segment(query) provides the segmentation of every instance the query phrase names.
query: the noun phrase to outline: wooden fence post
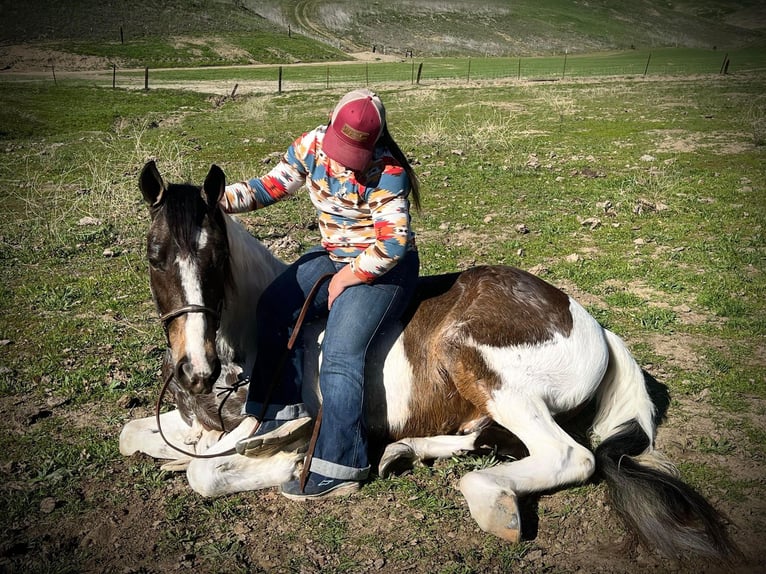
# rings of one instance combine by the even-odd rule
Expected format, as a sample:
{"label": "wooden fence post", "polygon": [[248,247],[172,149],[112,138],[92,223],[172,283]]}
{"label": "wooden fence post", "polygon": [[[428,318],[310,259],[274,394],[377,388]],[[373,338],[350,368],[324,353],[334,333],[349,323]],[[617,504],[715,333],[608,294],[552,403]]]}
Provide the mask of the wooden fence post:
{"label": "wooden fence post", "polygon": [[422,72],[423,64],[423,63],[421,62],[418,67],[417,78],[416,82],[419,86],[420,82]]}
{"label": "wooden fence post", "polygon": [[728,53],[726,53],[722,62],[721,67],[719,72],[720,74],[724,74],[724,70],[726,66],[728,59]]}
{"label": "wooden fence post", "polygon": [[149,89],[149,66],[145,67],[145,84],[144,89],[147,90]]}
{"label": "wooden fence post", "polygon": [[281,94],[282,92],[282,78],[283,70],[282,66],[279,66],[278,71],[278,93]]}
{"label": "wooden fence post", "polygon": [[112,88],[115,89],[116,87],[116,64],[113,64],[113,71],[112,84]]}
{"label": "wooden fence post", "polygon": [[651,52],[650,52],[646,63],[644,73],[644,78],[647,74],[649,65],[651,58]]}
{"label": "wooden fence post", "polygon": [[55,72],[55,66],[53,65],[51,65],[52,73],[54,84],[55,86],[57,83]]}

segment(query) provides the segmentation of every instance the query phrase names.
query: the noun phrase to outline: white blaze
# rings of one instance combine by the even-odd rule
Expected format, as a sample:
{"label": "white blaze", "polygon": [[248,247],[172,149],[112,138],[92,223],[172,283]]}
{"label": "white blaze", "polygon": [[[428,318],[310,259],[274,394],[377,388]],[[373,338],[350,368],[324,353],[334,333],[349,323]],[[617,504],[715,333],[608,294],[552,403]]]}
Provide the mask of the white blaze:
{"label": "white blaze", "polygon": [[[206,313],[194,312],[186,314],[185,329],[185,346],[186,355],[194,373],[209,374],[211,369],[207,361],[204,346]],[[178,259],[182,287],[187,305],[195,305],[204,306],[198,268],[195,259],[188,257]],[[201,230],[198,240],[198,249],[202,249],[207,242],[207,234]]]}

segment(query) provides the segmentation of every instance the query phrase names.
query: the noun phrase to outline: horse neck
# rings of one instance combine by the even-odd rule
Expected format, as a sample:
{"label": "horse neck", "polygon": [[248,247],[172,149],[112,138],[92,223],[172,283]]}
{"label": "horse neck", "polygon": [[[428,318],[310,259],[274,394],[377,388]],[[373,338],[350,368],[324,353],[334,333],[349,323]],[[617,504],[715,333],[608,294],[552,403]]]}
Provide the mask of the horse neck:
{"label": "horse neck", "polygon": [[280,273],[285,269],[286,264],[269,251],[267,247],[249,233],[238,220],[225,215],[229,249],[230,281],[226,281],[225,300],[218,337],[219,357],[241,363],[244,368],[251,369],[254,357],[254,334],[257,303],[266,286]]}

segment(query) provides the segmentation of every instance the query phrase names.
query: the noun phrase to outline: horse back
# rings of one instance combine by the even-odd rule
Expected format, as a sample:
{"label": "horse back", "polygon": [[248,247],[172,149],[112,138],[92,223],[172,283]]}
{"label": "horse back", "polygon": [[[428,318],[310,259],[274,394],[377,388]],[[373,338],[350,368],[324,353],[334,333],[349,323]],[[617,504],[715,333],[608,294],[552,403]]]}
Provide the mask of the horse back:
{"label": "horse back", "polygon": [[470,423],[488,415],[487,405],[493,391],[502,385],[501,375],[488,365],[481,351],[481,347],[526,349],[541,345],[557,335],[569,336],[573,322],[567,295],[534,275],[516,268],[501,266],[480,266],[458,273],[421,277],[410,307],[403,318],[404,328],[401,338],[403,352],[411,372],[407,420],[389,430],[393,437],[456,433]]}

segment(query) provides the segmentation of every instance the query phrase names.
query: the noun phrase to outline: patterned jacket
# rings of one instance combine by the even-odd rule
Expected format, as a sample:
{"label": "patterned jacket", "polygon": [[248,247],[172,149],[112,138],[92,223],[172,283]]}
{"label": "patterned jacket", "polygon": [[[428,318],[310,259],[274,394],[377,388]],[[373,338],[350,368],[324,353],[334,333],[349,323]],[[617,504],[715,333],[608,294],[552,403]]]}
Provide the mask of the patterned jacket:
{"label": "patterned jacket", "polygon": [[393,267],[407,251],[415,249],[414,236],[411,230],[409,203],[410,182],[406,172],[384,147],[376,147],[371,167],[365,175],[366,180],[363,184],[357,181],[353,172],[344,168],[326,156],[321,149],[326,126],[321,126],[296,139],[276,166],[265,176],[226,186],[222,206],[226,212],[235,213],[261,208],[293,195],[305,184],[317,212],[322,245],[334,261],[350,262],[353,273],[364,282],[371,282]]}

